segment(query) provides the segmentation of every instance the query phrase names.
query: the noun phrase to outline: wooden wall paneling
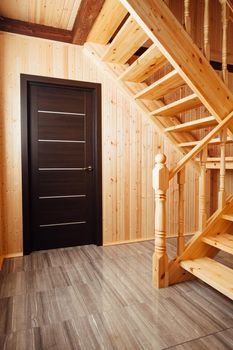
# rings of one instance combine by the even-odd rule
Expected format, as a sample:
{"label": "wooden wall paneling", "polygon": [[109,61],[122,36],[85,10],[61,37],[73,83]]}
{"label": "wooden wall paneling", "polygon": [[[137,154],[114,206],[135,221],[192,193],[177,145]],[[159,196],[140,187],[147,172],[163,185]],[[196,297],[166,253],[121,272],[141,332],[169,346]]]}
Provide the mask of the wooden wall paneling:
{"label": "wooden wall paneling", "polygon": [[122,106],[121,107],[116,116],[117,118],[116,122],[117,124],[117,149],[116,153],[117,161],[116,159],[117,165],[116,163],[117,169],[117,223],[117,237],[119,241],[125,240],[124,239],[124,219],[123,221],[124,215],[124,165],[123,160],[124,150],[124,146],[122,141],[123,125],[123,110],[122,108],[123,98],[122,94],[118,91],[118,98],[117,100],[118,106]]}
{"label": "wooden wall paneling", "polygon": [[[154,196],[151,184],[152,169],[154,164],[154,156],[160,151],[165,152],[168,158],[168,165],[170,169],[179,159],[180,155],[150,119],[136,105],[134,99],[128,96],[117,83],[113,81],[107,71],[106,72],[77,46],[5,33],[0,33],[0,42],[2,53],[0,62],[1,80],[1,104],[3,148],[2,164],[3,180],[2,194],[5,225],[1,222],[1,232],[4,232],[4,245],[6,254],[19,253],[22,249],[21,177],[20,132],[20,73],[32,74],[102,83],[102,90],[103,159],[103,202],[104,244],[146,239],[151,238],[154,228],[154,215],[153,210]],[[170,193],[174,193],[169,200],[169,211],[167,222],[169,236],[177,233],[177,220],[174,208],[177,190],[171,182]],[[192,183],[188,180],[196,170],[190,168],[190,174],[187,178],[187,191],[186,195],[190,202],[187,214],[192,218],[194,193]],[[191,220],[190,224],[186,219],[186,232],[190,232],[194,225]]]}

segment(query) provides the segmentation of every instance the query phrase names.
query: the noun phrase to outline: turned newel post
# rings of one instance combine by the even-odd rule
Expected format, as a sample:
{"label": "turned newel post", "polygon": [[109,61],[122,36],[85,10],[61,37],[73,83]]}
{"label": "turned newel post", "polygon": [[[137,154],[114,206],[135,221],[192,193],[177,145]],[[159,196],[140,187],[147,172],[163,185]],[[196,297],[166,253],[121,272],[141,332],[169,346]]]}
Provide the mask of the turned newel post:
{"label": "turned newel post", "polygon": [[166,166],[166,156],[162,154],[158,154],[155,158],[155,166],[153,170],[153,187],[155,191],[155,249],[153,257],[153,283],[155,287],[159,288],[168,287],[168,261],[166,249],[166,192],[168,188],[169,184],[169,172]]}

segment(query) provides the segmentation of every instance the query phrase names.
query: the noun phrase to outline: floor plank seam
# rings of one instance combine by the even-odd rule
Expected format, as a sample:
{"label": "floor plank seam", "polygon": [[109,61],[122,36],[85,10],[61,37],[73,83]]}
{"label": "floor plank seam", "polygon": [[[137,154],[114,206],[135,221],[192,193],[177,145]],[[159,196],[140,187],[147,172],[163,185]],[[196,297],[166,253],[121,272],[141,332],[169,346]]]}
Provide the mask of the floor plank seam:
{"label": "floor plank seam", "polygon": [[233,327],[228,327],[226,328],[216,332],[212,332],[208,334],[195,338],[189,340],[184,342],[178,343],[162,349],[160,350],[166,350],[173,349],[175,347],[184,345],[192,342],[195,341],[206,338],[210,336],[213,336],[228,330],[232,330],[233,332]]}

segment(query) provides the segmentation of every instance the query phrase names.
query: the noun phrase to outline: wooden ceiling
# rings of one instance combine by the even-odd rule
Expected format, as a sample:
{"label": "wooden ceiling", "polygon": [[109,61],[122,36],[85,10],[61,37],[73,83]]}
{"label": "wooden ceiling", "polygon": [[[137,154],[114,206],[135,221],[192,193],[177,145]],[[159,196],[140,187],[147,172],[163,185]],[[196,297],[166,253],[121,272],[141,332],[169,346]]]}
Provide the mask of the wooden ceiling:
{"label": "wooden ceiling", "polygon": [[0,0],[0,15],[7,18],[16,19],[21,21],[39,24],[68,30],[72,30],[78,10],[80,6],[81,0]]}
{"label": "wooden ceiling", "polygon": [[0,30],[10,32],[39,37],[82,45],[85,41],[105,1],[106,0],[0,0]]}

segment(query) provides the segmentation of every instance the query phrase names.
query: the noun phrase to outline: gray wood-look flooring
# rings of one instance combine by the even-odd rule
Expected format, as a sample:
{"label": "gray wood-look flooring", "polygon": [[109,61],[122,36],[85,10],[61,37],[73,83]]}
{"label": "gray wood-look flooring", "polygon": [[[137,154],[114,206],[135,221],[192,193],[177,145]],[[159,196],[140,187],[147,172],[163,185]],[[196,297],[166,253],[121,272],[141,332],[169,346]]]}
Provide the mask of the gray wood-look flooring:
{"label": "gray wood-look flooring", "polygon": [[[153,242],[139,243],[106,247],[86,246],[37,252],[28,256],[5,260],[0,276],[0,349],[17,350],[59,349],[63,350],[78,349],[117,349],[122,350],[153,349],[192,350],[233,349],[233,304],[230,300],[198,280],[175,285],[166,289],[156,290],[151,285],[151,260],[153,249]],[[222,253],[218,259],[232,265],[231,259]],[[174,240],[168,241],[170,255],[174,253]]]}

